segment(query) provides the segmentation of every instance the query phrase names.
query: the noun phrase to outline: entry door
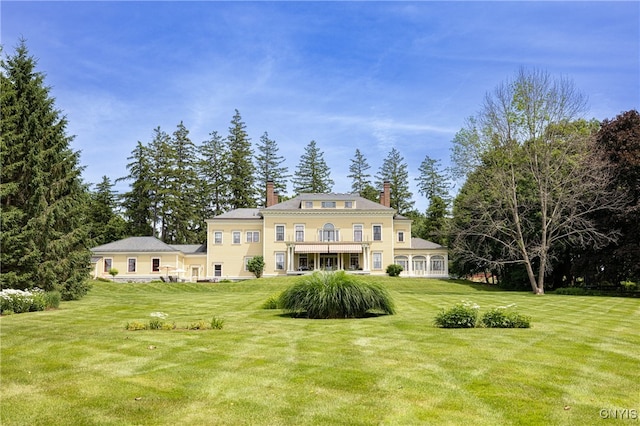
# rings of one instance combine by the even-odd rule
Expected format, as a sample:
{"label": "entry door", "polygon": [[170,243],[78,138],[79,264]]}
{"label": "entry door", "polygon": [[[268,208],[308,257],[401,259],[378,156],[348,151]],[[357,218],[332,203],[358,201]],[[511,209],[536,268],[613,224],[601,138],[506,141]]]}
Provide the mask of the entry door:
{"label": "entry door", "polygon": [[192,267],[191,272],[191,278],[193,282],[197,282],[197,281],[199,278],[199,267]]}
{"label": "entry door", "polygon": [[320,267],[321,269],[332,270],[337,269],[338,261],[337,255],[331,254],[321,254],[320,257]]}

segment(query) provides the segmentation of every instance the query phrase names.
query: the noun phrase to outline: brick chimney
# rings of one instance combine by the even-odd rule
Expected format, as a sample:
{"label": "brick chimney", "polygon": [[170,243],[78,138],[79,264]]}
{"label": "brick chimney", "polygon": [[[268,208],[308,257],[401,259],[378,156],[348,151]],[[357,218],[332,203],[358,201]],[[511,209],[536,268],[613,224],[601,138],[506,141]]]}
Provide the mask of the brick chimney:
{"label": "brick chimney", "polygon": [[381,191],[380,196],[380,204],[381,204],[386,207],[390,207],[391,200],[390,199],[390,182],[386,180],[383,184],[383,191]]}
{"label": "brick chimney", "polygon": [[270,207],[278,202],[277,201],[277,200],[274,189],[274,183],[271,179],[267,181],[266,192],[266,207]]}

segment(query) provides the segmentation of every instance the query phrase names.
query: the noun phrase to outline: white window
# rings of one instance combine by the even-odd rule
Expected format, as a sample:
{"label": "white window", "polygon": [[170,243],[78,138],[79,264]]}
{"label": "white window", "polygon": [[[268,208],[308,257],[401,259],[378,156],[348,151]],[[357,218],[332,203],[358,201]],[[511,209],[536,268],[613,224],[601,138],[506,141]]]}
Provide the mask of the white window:
{"label": "white window", "polygon": [[275,240],[278,241],[284,241],[285,237],[285,226],[283,225],[276,225],[275,228]]}
{"label": "white window", "polygon": [[256,243],[260,241],[260,235],[259,231],[247,231],[246,234],[246,242],[249,243]]}
{"label": "white window", "polygon": [[245,257],[244,260],[244,271],[248,271],[249,269],[248,270],[248,265],[249,261],[253,258],[251,257]]}
{"label": "white window", "polygon": [[214,277],[222,277],[222,264],[214,264]]}
{"label": "white window", "polygon": [[363,240],[363,226],[361,225],[354,225],[353,228],[353,233],[354,231],[353,237],[353,241],[356,242],[362,242]]}
{"label": "white window", "polygon": [[430,268],[432,272],[444,272],[445,270],[444,256],[438,255],[434,255],[436,256],[431,256],[430,264]]}
{"label": "white window", "polygon": [[380,252],[374,252],[372,253],[373,265],[373,269],[379,270],[382,269],[382,253]]}
{"label": "white window", "polygon": [[380,225],[373,225],[373,240],[376,241],[381,241],[382,239],[382,226]]}
{"label": "white window", "polygon": [[241,232],[239,231],[233,231],[232,234],[232,243],[235,244],[240,244],[241,240]]}
{"label": "white window", "polygon": [[112,270],[113,260],[112,258],[105,258],[104,261],[104,272],[106,272],[108,273],[111,268]]}
{"label": "white window", "polygon": [[313,207],[313,201],[305,201],[305,204],[304,205],[306,209],[312,209]]}
{"label": "white window", "polygon": [[330,223],[326,223],[320,231],[320,241],[325,242],[330,242],[339,241],[339,230],[335,229],[334,225]]}
{"label": "white window", "polygon": [[222,231],[215,231],[214,234],[214,244],[222,244],[223,239],[222,238]]}
{"label": "white window", "polygon": [[276,252],[275,255],[275,269],[278,270],[284,270],[285,258],[285,253],[283,252]]}
{"label": "white window", "polygon": [[398,242],[403,242],[405,241],[404,236],[404,231],[398,231],[397,235],[398,237]]}
{"label": "white window", "polygon": [[336,208],[336,202],[334,201],[322,201],[321,206],[323,208]]}
{"label": "white window", "polygon": [[152,272],[159,272],[160,270],[160,258],[152,258]]}
{"label": "white window", "polygon": [[136,272],[137,264],[137,259],[135,258],[128,258],[127,262],[128,264],[128,269],[127,269],[129,273],[134,273]]}
{"label": "white window", "polygon": [[349,209],[353,208],[353,201],[345,201],[344,206],[344,207]]}
{"label": "white window", "polygon": [[304,225],[295,225],[295,241],[298,242],[304,242],[304,232],[305,228]]}
{"label": "white window", "polygon": [[408,258],[405,256],[398,256],[394,259],[394,263],[399,265],[402,266],[403,270],[406,271],[408,270]]}

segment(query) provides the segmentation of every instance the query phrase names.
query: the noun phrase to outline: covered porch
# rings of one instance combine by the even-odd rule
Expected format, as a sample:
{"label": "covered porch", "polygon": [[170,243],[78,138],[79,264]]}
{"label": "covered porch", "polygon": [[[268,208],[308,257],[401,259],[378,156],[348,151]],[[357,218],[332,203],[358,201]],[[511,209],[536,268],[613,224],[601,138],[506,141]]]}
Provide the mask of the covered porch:
{"label": "covered porch", "polygon": [[369,264],[370,254],[368,243],[348,243],[331,242],[327,243],[291,243],[287,245],[287,275],[298,275],[310,273],[316,270],[345,270],[353,273],[370,274]]}

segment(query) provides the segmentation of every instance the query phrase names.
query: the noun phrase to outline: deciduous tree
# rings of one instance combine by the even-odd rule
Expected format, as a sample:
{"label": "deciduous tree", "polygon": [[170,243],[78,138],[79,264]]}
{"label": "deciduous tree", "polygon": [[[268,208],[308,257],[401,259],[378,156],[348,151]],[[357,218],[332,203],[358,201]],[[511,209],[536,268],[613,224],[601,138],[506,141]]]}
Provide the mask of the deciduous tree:
{"label": "deciduous tree", "polygon": [[597,212],[615,210],[617,201],[607,189],[610,179],[609,171],[605,163],[598,160],[592,138],[593,123],[575,119],[585,110],[585,98],[576,89],[572,81],[564,78],[554,79],[548,73],[536,70],[528,71],[521,69],[514,80],[504,82],[486,97],[477,121],[480,125],[477,136],[480,142],[474,145],[483,151],[472,154],[481,160],[481,165],[474,170],[465,185],[473,184],[475,190],[464,190],[465,198],[458,201],[457,213],[464,216],[463,227],[456,227],[454,248],[457,256],[491,266],[518,263],[524,265],[531,288],[537,294],[544,293],[544,282],[552,263],[553,248],[563,244],[579,247],[604,244],[615,238],[615,231],[598,229],[590,217]]}

